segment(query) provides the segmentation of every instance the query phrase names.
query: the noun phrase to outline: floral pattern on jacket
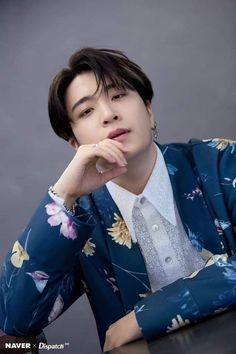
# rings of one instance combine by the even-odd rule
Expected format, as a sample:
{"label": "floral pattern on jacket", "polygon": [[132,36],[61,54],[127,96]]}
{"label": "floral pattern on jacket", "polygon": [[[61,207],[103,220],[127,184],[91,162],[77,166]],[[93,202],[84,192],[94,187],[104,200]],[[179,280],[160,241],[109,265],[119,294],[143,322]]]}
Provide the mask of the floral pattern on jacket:
{"label": "floral pattern on jacket", "polygon": [[17,335],[26,335],[39,331],[57,318],[85,292],[92,306],[96,318],[101,347],[104,343],[106,330],[115,321],[134,309],[138,323],[145,338],[150,340],[169,332],[236,306],[236,238],[234,228],[236,224],[236,142],[217,138],[204,141],[192,140],[186,144],[172,144],[160,145],[168,169],[176,204],[187,236],[206,263],[204,268],[174,282],[152,293],[144,261],[137,242],[133,243],[128,229],[118,209],[105,186],[88,196],[81,197],[77,202],[75,217],[70,215],[47,194],[40,204],[29,223],[6,257],[3,267],[0,286],[0,328],[7,333]]}

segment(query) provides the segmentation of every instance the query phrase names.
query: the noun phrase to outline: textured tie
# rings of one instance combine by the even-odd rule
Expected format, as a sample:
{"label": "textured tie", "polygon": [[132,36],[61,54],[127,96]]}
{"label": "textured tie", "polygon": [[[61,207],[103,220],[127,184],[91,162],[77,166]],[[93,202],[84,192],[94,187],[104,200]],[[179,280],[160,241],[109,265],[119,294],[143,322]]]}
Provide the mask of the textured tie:
{"label": "textured tie", "polygon": [[134,205],[132,213],[132,218],[135,235],[144,258],[152,290],[154,291],[160,288],[160,284],[164,284],[167,280],[165,272],[161,264],[159,259],[158,254],[153,244],[151,236],[149,232],[144,218],[139,208]]}

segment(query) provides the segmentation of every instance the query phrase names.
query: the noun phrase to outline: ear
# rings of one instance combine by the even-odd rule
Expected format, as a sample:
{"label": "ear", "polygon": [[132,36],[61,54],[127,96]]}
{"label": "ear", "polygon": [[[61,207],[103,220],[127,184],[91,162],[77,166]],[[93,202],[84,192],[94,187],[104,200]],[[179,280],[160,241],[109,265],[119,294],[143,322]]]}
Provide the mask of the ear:
{"label": "ear", "polygon": [[69,145],[77,151],[77,150],[79,147],[80,146],[77,140],[75,140],[77,139],[73,137],[68,140]]}
{"label": "ear", "polygon": [[153,112],[151,104],[149,101],[147,101],[146,106],[146,108],[148,112],[150,118],[151,128],[154,128],[155,122],[154,112]]}

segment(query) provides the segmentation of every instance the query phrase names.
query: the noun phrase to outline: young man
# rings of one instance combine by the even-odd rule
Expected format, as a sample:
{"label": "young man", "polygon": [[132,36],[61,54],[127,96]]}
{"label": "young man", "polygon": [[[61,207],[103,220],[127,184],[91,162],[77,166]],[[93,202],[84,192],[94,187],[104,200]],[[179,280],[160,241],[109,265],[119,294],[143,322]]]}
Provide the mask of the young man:
{"label": "young man", "polygon": [[218,139],[177,144],[160,145],[153,141],[155,121],[151,106],[153,93],[151,83],[140,67],[118,51],[104,49],[84,48],[71,57],[68,68],[61,71],[51,85],[49,97],[49,114],[52,126],[56,134],[68,141],[76,150],[75,156],[60,177],[50,189],[6,259],[1,279],[0,314],[0,327],[9,334],[24,335],[38,332],[59,316],[81,295],[86,292],[96,320],[101,346],[108,350],[142,337],[151,340],[187,324],[193,323],[234,306],[236,302],[236,239],[233,227],[236,223],[236,145],[233,141]]}

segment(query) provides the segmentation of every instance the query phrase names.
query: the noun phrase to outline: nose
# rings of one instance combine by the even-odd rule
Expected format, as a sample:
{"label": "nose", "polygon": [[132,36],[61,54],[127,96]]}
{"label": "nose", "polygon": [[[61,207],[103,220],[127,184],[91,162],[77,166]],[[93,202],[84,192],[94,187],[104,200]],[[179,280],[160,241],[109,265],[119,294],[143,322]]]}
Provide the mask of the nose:
{"label": "nose", "polygon": [[119,117],[116,111],[115,113],[112,108],[111,108],[109,104],[103,103],[101,109],[101,122],[103,126],[106,126],[113,121],[119,120]]}

